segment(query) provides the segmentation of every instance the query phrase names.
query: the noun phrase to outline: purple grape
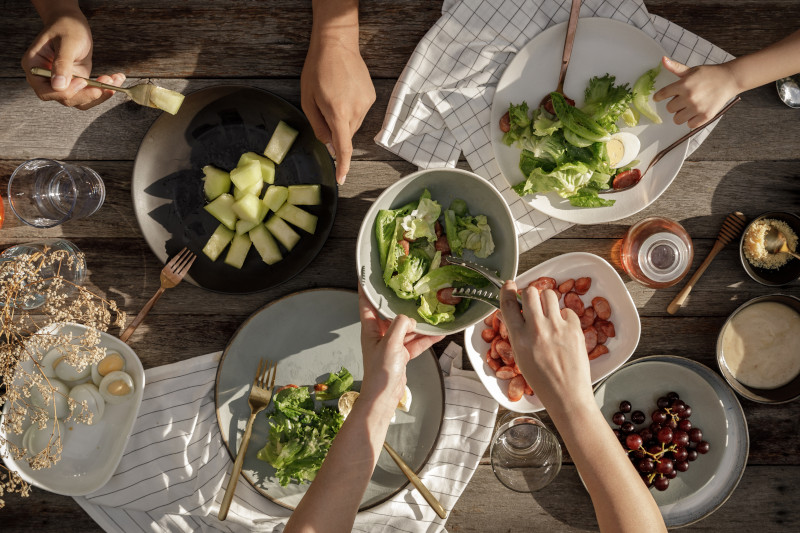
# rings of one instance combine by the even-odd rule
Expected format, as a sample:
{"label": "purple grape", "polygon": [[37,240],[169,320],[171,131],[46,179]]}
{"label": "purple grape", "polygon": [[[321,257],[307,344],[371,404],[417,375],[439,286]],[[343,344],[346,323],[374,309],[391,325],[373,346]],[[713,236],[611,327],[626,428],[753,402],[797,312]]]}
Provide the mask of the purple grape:
{"label": "purple grape", "polygon": [[701,429],[696,427],[692,428],[689,432],[689,437],[691,442],[698,443],[702,441],[703,439],[703,434]]}
{"label": "purple grape", "polygon": [[620,404],[619,407],[619,411],[622,413],[628,413],[631,411],[632,407],[631,403],[627,400],[623,400]]}
{"label": "purple grape", "polygon": [[638,411],[634,411],[631,415],[631,420],[636,424],[643,424],[646,420],[646,416],[642,411],[636,410]]}
{"label": "purple grape", "polygon": [[698,453],[703,454],[707,454],[710,449],[710,444],[706,441],[702,441],[698,443],[696,448]]}
{"label": "purple grape", "polygon": [[659,476],[654,480],[653,484],[656,489],[660,491],[664,491],[668,489],[669,485],[669,479],[663,476]]}
{"label": "purple grape", "polygon": [[612,417],[612,422],[617,425],[620,426],[624,423],[626,422],[626,418],[624,414],[621,412],[616,412]]}

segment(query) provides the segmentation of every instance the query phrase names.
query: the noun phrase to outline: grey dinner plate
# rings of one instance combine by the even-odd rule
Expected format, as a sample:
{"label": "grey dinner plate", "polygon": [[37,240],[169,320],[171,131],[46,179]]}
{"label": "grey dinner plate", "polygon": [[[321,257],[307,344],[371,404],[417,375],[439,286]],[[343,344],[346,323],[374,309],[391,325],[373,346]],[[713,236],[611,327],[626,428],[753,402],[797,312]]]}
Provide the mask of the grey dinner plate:
{"label": "grey dinner plate", "polygon": [[[355,377],[354,390],[359,388],[363,377],[357,292],[340,289],[313,289],[292,294],[268,304],[246,320],[234,335],[224,352],[217,371],[215,398],[217,417],[223,440],[233,459],[236,454],[250,413],[247,398],[260,358],[266,358],[277,362],[276,386],[287,384],[308,385],[323,381],[329,373],[346,367]],[[410,362],[407,368],[407,382],[412,394],[412,404],[409,413],[397,411],[395,422],[390,427],[385,440],[398,452],[414,471],[419,472],[430,457],[439,436],[444,410],[444,390],[441,370],[433,352],[429,350]],[[293,483],[281,488],[272,466],[256,457],[258,451],[265,445],[268,435],[267,413],[272,410],[270,406],[256,418],[242,473],[246,480],[263,495],[283,507],[294,509],[310,485]],[[377,466],[360,505],[360,511],[382,503],[405,487],[408,481],[386,452],[382,450]],[[335,400],[326,404],[335,405]]]}

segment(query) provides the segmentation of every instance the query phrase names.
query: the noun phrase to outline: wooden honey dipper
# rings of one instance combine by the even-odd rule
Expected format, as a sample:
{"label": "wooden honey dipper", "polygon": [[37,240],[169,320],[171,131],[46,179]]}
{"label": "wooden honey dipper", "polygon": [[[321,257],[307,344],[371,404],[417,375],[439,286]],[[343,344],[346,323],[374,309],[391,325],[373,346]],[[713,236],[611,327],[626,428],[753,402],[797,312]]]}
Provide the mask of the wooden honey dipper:
{"label": "wooden honey dipper", "polygon": [[735,212],[730,214],[725,218],[716,240],[711,250],[697,270],[678,294],[667,307],[668,314],[675,314],[683,304],[691,290],[715,257],[727,244],[740,236],[745,227],[747,220],[745,216],[740,212]]}

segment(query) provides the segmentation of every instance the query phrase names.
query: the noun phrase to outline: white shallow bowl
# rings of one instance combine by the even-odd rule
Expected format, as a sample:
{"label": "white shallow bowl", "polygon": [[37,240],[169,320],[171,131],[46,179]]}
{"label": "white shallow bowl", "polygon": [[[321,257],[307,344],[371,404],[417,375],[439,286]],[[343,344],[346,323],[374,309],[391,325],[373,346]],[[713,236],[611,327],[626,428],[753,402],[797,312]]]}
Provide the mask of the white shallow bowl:
{"label": "white shallow bowl", "polygon": [[710,451],[690,464],[690,468],[673,479],[666,491],[650,490],[669,528],[686,526],[708,516],[726,502],[738,484],[744,471],[749,451],[749,438],[746,419],[735,394],[718,375],[700,363],[682,357],[661,355],[643,358],[630,362],[596,388],[595,399],[609,425],[622,400],[630,401],[634,410],[642,410],[648,417],[656,407],[656,399],[674,390],[692,409],[691,421],[694,427],[702,428],[703,439],[710,443]]}
{"label": "white shallow bowl", "polygon": [[[7,453],[5,443],[0,451],[4,461],[9,468],[18,472],[22,479],[34,486],[55,493],[70,496],[83,496],[96,491],[107,483],[118,466],[134,424],[141,404],[145,379],[142,364],[135,352],[127,345],[114,336],[101,332],[100,346],[118,352],[124,357],[126,365],[125,371],[132,377],[135,388],[133,397],[119,405],[106,404],[102,419],[91,425],[81,424],[71,421],[62,421],[62,458],[57,464],[49,468],[32,470],[25,459],[15,460]],[[87,327],[72,323],[44,328],[43,332],[59,327],[61,332],[81,336]],[[7,434],[0,426],[0,438],[7,439],[14,445],[21,446],[23,434]],[[32,371],[33,363],[29,360],[25,362],[28,371]],[[85,382],[92,382],[88,378],[74,384]],[[23,428],[30,426],[29,421]]]}
{"label": "white shallow bowl", "polygon": [[[589,362],[592,382],[596,383],[606,377],[626,362],[634,352],[639,342],[641,326],[637,309],[621,278],[610,264],[596,255],[583,252],[574,252],[561,255],[544,262],[519,275],[516,280],[519,288],[525,287],[531,282],[542,276],[553,277],[560,283],[568,279],[588,276],[592,278],[590,290],[580,298],[588,308],[593,297],[600,296],[606,298],[612,309],[610,320],[614,323],[616,336],[605,341],[610,352]],[[498,403],[507,409],[520,413],[538,412],[545,408],[537,396],[524,395],[517,403],[510,401],[507,394],[509,380],[499,380],[484,359],[490,345],[481,338],[481,331],[486,327],[482,322],[465,329],[465,346],[472,365],[483,384]]]}
{"label": "white shallow bowl", "polygon": [[399,314],[404,314],[417,320],[416,332],[428,335],[454,334],[480,321],[493,311],[493,307],[483,302],[473,301],[469,308],[452,322],[433,326],[427,323],[417,314],[417,301],[400,299],[383,281],[375,233],[375,221],[379,210],[397,208],[419,198],[425,188],[430,191],[432,199],[440,203],[445,210],[455,198],[465,200],[471,215],[486,215],[491,228],[495,251],[486,259],[477,259],[471,251],[465,251],[463,257],[498,272],[502,279],[512,279],[517,273],[519,251],[514,221],[508,205],[492,184],[475,174],[459,169],[443,168],[419,171],[402,178],[385,190],[375,201],[363,219],[356,245],[356,263],[358,275],[366,296],[383,317],[392,319]]}

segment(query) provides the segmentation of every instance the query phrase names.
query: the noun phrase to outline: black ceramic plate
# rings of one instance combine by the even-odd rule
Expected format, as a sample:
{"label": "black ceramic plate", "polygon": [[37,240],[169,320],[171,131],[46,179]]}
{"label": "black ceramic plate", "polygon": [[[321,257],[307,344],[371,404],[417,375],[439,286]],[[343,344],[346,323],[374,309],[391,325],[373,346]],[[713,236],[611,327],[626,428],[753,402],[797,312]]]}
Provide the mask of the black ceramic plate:
{"label": "black ceramic plate", "polygon": [[[267,91],[243,86],[216,86],[189,94],[177,115],[162,114],[153,124],[143,139],[135,160],[132,181],[132,191],[135,213],[144,237],[155,254],[164,262],[186,246],[198,256],[187,277],[189,281],[206,289],[227,293],[248,293],[267,289],[288,280],[306,267],[317,255],[326,241],[334,220],[338,194],[333,163],[324,145],[317,140],[306,118],[301,111],[285,100]],[[200,251],[220,223],[202,208],[206,203],[203,192],[202,166],[212,165],[228,171],[235,167],[242,153],[249,151],[262,153],[280,119],[299,130],[299,135],[283,162],[276,166],[275,185],[318,184],[322,185],[322,205],[302,207],[320,218],[313,236],[297,229],[302,238],[291,252],[282,251],[285,259],[271,266],[264,263],[252,247],[241,270],[224,264],[224,254],[214,262]]]}

